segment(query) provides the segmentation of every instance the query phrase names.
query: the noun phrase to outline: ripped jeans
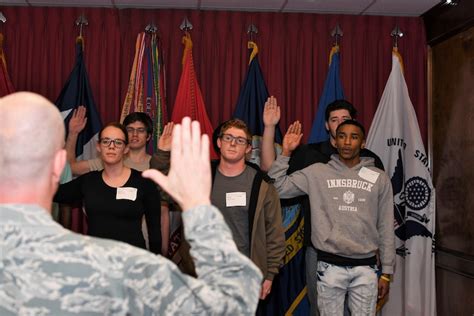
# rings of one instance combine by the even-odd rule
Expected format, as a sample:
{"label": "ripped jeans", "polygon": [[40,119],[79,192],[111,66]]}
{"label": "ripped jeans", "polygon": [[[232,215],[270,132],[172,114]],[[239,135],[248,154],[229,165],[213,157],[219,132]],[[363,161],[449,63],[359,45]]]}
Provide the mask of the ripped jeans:
{"label": "ripped jeans", "polygon": [[318,265],[317,274],[318,278],[317,283],[318,307],[321,316],[342,316],[344,313],[344,301],[346,293],[348,294],[348,304],[352,316],[358,316],[375,315],[378,290],[378,285],[377,268],[375,265],[371,266],[340,266],[327,263],[322,261],[318,261]]}

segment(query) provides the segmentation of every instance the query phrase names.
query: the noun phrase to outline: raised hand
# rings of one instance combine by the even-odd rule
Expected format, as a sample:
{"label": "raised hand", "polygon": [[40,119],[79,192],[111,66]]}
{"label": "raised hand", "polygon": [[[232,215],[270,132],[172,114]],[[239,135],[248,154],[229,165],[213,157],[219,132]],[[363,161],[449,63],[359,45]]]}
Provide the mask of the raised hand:
{"label": "raised hand", "polygon": [[159,138],[158,143],[158,148],[161,150],[166,151],[171,151],[172,135],[174,124],[173,122],[168,122],[164,127],[163,131]]}
{"label": "raised hand", "polygon": [[87,123],[86,110],[87,109],[83,106],[78,106],[73,112],[71,119],[70,119],[68,127],[69,127],[69,133],[78,134],[83,130]]}
{"label": "raised hand", "polygon": [[277,100],[274,96],[270,96],[267,100],[264,106],[263,119],[263,120],[265,127],[273,126],[277,125],[280,119],[280,106],[277,105]]}
{"label": "raised hand", "polygon": [[290,156],[293,151],[298,147],[301,141],[303,135],[301,129],[302,131],[302,127],[300,121],[296,121],[290,125],[283,139],[282,150],[282,155],[286,156]]}
{"label": "raised hand", "polygon": [[[152,179],[176,201],[184,211],[188,210],[199,205],[210,205],[211,179],[209,144],[209,137],[205,134],[201,135],[199,122],[195,121],[191,122],[190,117],[184,117],[181,124],[175,125],[172,133],[171,154],[170,169],[167,177],[157,170],[151,169],[147,170],[142,173],[144,177]],[[189,174],[192,169],[192,176]]]}

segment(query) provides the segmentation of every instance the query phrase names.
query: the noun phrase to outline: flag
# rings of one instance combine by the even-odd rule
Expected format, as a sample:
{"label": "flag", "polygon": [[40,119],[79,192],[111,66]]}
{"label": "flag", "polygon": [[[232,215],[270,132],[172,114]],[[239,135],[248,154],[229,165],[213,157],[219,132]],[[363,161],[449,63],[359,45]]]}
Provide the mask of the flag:
{"label": "flag", "polygon": [[271,293],[266,299],[262,314],[270,316],[277,315],[294,315],[305,316],[310,314],[310,307],[307,292],[305,270],[305,248],[303,247],[304,229],[304,215],[302,211],[301,204],[287,205],[282,205],[282,215],[283,226],[285,230],[285,238],[286,252],[283,260],[283,264],[273,281]]}
{"label": "flag", "polygon": [[144,112],[149,115],[153,122],[154,129],[152,140],[149,144],[148,153],[156,152],[158,145],[158,141],[164,126],[168,122],[167,118],[165,84],[165,74],[164,57],[162,48],[161,39],[154,33],[147,33],[143,32],[138,34],[136,42],[136,49],[127,92],[123,103],[120,122],[122,122],[129,113],[136,112]]}
{"label": "flag", "polygon": [[325,112],[328,105],[336,100],[344,99],[344,95],[341,81],[339,67],[340,69],[340,57],[339,46],[335,45],[331,50],[329,60],[329,71],[324,86],[321,98],[318,105],[318,109],[313,123],[308,141],[308,143],[315,143],[329,140],[329,135],[326,129],[325,124],[326,120],[325,116]]}
{"label": "flag", "polygon": [[101,120],[94,101],[92,90],[90,86],[87,71],[85,66],[83,49],[84,45],[84,40],[80,35],[76,40],[76,61],[73,69],[59,95],[55,103],[64,118],[66,129],[68,129],[69,121],[72,116],[72,111],[81,105],[86,106],[87,123],[85,127],[78,137],[76,148],[76,156],[78,160],[91,159],[96,157],[96,147],[95,147],[99,132],[102,126]]}
{"label": "flag", "polygon": [[[65,121],[66,131],[68,130],[69,121],[72,116],[73,110],[82,105],[86,107],[87,124],[83,130],[78,136],[76,147],[76,156],[78,160],[84,160],[96,158],[96,143],[98,138],[98,134],[102,126],[101,120],[94,101],[92,90],[89,83],[88,76],[84,60],[83,48],[84,46],[84,40],[80,35],[76,40],[76,59],[74,67],[60,93],[55,103],[62,115]],[[72,214],[72,230],[83,233],[87,232],[87,223],[83,212],[75,210]]]}
{"label": "flag", "polygon": [[395,48],[392,54],[392,69],[367,137],[367,147],[376,153],[380,157],[391,180],[394,194],[394,213],[395,217],[394,226],[396,238],[396,262],[394,278],[388,299],[382,310],[382,315],[396,316],[401,315],[436,315],[434,238],[435,230],[435,191],[431,178],[428,159],[421,136],[415,111],[409,96],[403,73],[403,63],[400,55]]}
{"label": "flag", "polygon": [[[183,67],[172,115],[172,121],[180,124],[183,117],[188,116],[193,120],[199,121],[201,126],[201,131],[205,134],[209,135],[209,139],[212,139],[213,128],[207,114],[204,102],[197,79],[194,66],[192,51],[192,40],[190,35],[187,31],[182,40],[184,47],[182,63]],[[211,142],[210,147],[211,159],[218,159]]]}
{"label": "flag", "polygon": [[[204,102],[195,72],[192,51],[192,40],[190,35],[187,31],[181,40],[184,46],[182,63],[183,67],[171,120],[176,123],[180,123],[183,117],[188,116],[192,119],[200,122],[202,133],[207,134],[212,140],[213,128],[207,114]],[[194,267],[189,254],[188,244],[184,243],[182,222],[180,213],[176,212],[170,212],[170,219],[171,225],[170,229],[169,250],[168,255],[185,273],[192,274],[194,271]],[[218,159],[211,141],[210,148],[211,159]]]}
{"label": "flag", "polygon": [[[281,315],[309,315],[310,311],[309,301],[307,295],[305,268],[305,257],[303,244],[304,230],[304,220],[303,203],[306,208],[310,206],[301,199],[293,200],[282,200],[283,225],[285,229],[286,245],[287,252],[286,252],[283,265],[274,281],[271,297],[277,296],[276,303],[278,308],[270,312]],[[320,101],[316,118],[312,128],[310,139],[313,135],[313,142],[327,140],[328,136],[325,126],[325,112],[327,105],[335,100],[344,98],[339,76],[339,46],[334,46],[330,52],[329,71],[325,84],[323,95]]]}
{"label": "flag", "polygon": [[[299,205],[288,207],[282,206],[283,224],[285,231],[285,242],[287,251],[283,260],[283,265],[273,280],[272,291],[265,301],[260,302],[259,314],[272,315],[309,315],[309,304],[306,295],[304,264],[303,237],[304,218]],[[261,140],[264,130],[263,117],[264,105],[269,96],[261,68],[258,59],[258,46],[250,40],[248,47],[251,51],[248,72],[242,87],[234,113],[234,117],[241,119],[247,124],[253,136],[252,141],[252,152],[250,161],[259,165]],[[278,125],[275,131],[275,143],[281,143],[282,135]]]}
{"label": "flag", "polygon": [[13,93],[15,90],[11,81],[7,70],[7,66],[5,54],[3,50],[3,45],[4,37],[2,33],[0,33],[0,97]]}
{"label": "flag", "polygon": [[[267,100],[269,95],[258,59],[258,45],[250,40],[248,43],[248,47],[251,51],[248,71],[240,92],[237,104],[234,113],[234,117],[243,120],[248,127],[253,137],[252,140],[252,149],[251,156],[248,160],[260,166],[261,138],[264,130],[263,117],[264,105]],[[278,124],[275,131],[275,142],[281,144],[282,139],[282,135]]]}

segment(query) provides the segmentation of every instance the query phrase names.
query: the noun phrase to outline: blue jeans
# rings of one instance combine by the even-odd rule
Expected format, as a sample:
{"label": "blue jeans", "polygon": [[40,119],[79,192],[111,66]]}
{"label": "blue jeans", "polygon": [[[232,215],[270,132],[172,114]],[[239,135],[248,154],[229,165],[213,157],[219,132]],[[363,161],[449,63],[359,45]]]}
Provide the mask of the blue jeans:
{"label": "blue jeans", "polygon": [[367,315],[375,315],[378,290],[377,266],[339,266],[319,261],[317,270],[318,278],[317,284],[318,304],[320,315],[324,316],[328,315],[333,316],[339,316],[344,314],[344,300],[347,292],[348,296],[348,304],[352,316]]}

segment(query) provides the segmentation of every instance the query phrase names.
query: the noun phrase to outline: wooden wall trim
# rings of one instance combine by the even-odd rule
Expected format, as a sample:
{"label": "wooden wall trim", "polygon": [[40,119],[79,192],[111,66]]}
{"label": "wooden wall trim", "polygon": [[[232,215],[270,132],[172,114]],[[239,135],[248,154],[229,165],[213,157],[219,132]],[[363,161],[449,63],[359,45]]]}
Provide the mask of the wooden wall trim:
{"label": "wooden wall trim", "polygon": [[449,250],[445,250],[437,249],[436,254],[436,268],[443,269],[462,276],[466,277],[470,279],[474,279],[474,260],[468,256],[462,255]]}
{"label": "wooden wall trim", "polygon": [[432,46],[452,36],[465,30],[474,25],[474,1],[470,0],[458,0],[458,4],[454,6],[441,3],[437,5],[422,15],[425,26],[427,39],[427,43]]}

